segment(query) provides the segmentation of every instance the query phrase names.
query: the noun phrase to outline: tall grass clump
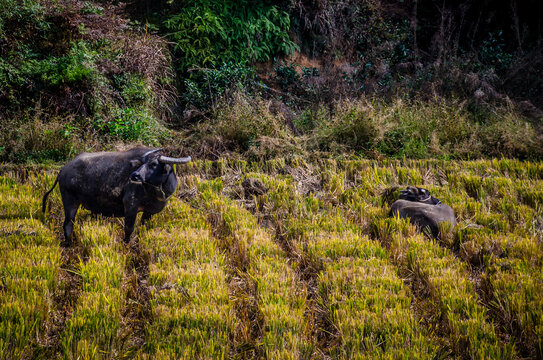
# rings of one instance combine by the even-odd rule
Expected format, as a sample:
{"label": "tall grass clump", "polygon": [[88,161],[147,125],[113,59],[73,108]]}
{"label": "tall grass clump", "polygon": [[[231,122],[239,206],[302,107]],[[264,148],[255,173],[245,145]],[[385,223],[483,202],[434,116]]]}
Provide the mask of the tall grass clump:
{"label": "tall grass clump", "polygon": [[378,134],[376,119],[372,115],[365,106],[366,104],[359,102],[347,102],[338,104],[334,115],[330,121],[324,121],[318,124],[315,131],[315,135],[318,146],[321,150],[334,150],[338,152],[345,150],[360,153],[373,149],[375,145],[375,140]]}
{"label": "tall grass clump", "polygon": [[388,102],[363,98],[357,101],[344,101],[339,103],[328,118],[316,115],[302,114],[302,120],[307,123],[315,124],[310,136],[313,141],[308,143],[318,149],[337,154],[342,153],[359,154],[374,156],[383,155],[395,158],[430,158],[463,159],[487,157],[514,157],[522,159],[540,159],[543,154],[540,145],[543,137],[530,122],[511,106],[498,107],[493,110],[473,111],[465,103],[453,100],[439,99],[434,101],[408,100],[399,98]]}
{"label": "tall grass clump", "polygon": [[216,156],[222,152],[232,152],[244,155],[249,158],[269,158],[277,156],[283,153],[296,153],[300,152],[293,137],[283,119],[273,115],[265,101],[261,99],[253,99],[238,92],[231,103],[226,103],[216,108],[209,122],[195,125],[191,135],[185,141],[186,145],[193,148],[195,152],[207,156]]}

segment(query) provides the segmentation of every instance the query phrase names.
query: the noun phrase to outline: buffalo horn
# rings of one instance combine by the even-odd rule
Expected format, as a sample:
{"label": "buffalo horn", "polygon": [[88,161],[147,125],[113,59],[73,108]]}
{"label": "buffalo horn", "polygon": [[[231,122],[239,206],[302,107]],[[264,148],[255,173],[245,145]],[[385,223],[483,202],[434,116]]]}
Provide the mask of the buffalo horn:
{"label": "buffalo horn", "polygon": [[147,157],[151,154],[158,152],[162,150],[162,148],[158,148],[160,149],[156,149],[150,150],[142,155],[142,161],[145,163],[147,159]]}
{"label": "buffalo horn", "polygon": [[182,158],[175,158],[163,156],[160,156],[158,160],[162,163],[171,164],[183,164],[187,163],[191,161],[191,157],[190,156]]}

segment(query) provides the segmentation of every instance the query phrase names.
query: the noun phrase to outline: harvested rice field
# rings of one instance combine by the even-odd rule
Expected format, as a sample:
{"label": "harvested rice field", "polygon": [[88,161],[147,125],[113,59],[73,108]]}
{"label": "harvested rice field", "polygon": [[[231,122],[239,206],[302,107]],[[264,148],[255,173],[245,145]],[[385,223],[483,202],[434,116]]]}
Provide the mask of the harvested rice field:
{"label": "harvested rice field", "polygon": [[[277,160],[261,163],[238,161],[195,161],[177,168],[179,187],[164,210],[136,230],[129,245],[123,242],[123,219],[100,217],[81,209],[77,215],[72,246],[63,245],[63,210],[58,187],[50,195],[47,213],[41,213],[41,197],[53,183],[60,167],[0,167],[0,359],[489,359],[542,359],[543,351],[543,163],[502,159],[461,162],[432,160],[326,160],[316,163]],[[407,220],[388,216],[393,192],[385,190],[409,185],[421,186],[456,211],[457,224],[454,229],[443,228],[437,240],[427,237]]]}

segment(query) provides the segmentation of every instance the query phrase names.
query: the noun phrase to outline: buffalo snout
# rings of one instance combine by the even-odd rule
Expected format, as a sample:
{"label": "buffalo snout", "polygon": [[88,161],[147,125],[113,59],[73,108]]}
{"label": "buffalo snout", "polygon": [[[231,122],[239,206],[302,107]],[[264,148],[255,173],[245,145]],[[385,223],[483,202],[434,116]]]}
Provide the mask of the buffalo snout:
{"label": "buffalo snout", "polygon": [[143,179],[141,175],[136,171],[137,172],[133,172],[130,176],[130,181],[133,183],[139,183],[139,184],[143,183]]}

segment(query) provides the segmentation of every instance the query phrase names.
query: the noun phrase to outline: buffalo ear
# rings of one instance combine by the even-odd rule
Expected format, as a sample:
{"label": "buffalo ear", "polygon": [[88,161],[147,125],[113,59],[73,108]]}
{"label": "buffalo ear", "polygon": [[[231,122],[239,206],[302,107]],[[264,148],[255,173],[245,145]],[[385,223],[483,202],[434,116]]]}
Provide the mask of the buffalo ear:
{"label": "buffalo ear", "polygon": [[140,160],[136,159],[135,160],[131,160],[130,163],[132,167],[139,167],[143,164],[142,163]]}
{"label": "buffalo ear", "polygon": [[164,168],[165,173],[170,173],[172,170],[172,166],[170,164],[166,164],[165,163]]}

